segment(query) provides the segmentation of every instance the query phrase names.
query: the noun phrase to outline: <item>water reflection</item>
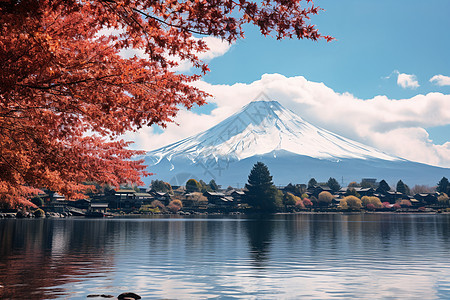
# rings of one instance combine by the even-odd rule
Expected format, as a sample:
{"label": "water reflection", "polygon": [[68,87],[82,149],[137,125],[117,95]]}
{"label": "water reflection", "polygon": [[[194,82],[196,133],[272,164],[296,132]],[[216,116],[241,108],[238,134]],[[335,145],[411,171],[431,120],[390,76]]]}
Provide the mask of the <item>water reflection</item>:
{"label": "water reflection", "polygon": [[27,299],[84,298],[89,294],[107,293],[117,295],[125,291],[133,291],[148,299],[261,298],[268,299],[291,298],[439,298],[450,299],[450,269],[447,261],[450,256],[450,215],[367,215],[361,214],[339,215],[330,214],[326,215],[306,214],[251,217],[229,217],[125,219],[91,220],[86,219],[0,220],[0,292],[0,298]]}
{"label": "water reflection", "polygon": [[268,215],[266,216],[257,216],[248,220],[243,223],[246,231],[249,245],[249,252],[253,262],[256,267],[261,268],[265,266],[265,261],[269,259],[270,249],[272,241],[272,236],[274,229],[275,223],[274,216]]}
{"label": "water reflection", "polygon": [[113,265],[113,257],[108,257],[105,245],[98,233],[105,224],[98,224],[98,227],[88,223],[63,220],[41,220],[3,220],[0,224],[0,239],[1,243],[0,254],[0,283],[3,287],[0,291],[0,299],[46,299],[57,298],[68,293],[61,286],[70,282],[74,283],[80,281],[87,276],[91,277],[108,271]]}

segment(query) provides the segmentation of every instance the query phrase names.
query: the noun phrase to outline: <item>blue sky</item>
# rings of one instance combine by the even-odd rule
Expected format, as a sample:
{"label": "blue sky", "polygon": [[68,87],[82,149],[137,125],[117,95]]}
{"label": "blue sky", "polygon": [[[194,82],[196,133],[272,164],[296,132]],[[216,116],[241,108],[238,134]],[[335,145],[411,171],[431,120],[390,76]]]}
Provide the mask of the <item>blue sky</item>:
{"label": "blue sky", "polygon": [[[412,0],[388,1],[344,0],[340,1],[325,0],[313,2],[325,10],[311,19],[322,34],[335,36],[336,40],[332,42],[301,40],[280,40],[261,36],[256,28],[248,26],[245,39],[238,41],[230,46],[215,42],[211,47],[211,53],[204,56],[211,70],[198,85],[213,95],[208,105],[189,112],[181,111],[176,120],[179,126],[171,124],[164,130],[152,127],[130,136],[136,143],[135,148],[151,150],[209,128],[252,100],[259,92],[264,92],[312,123],[382,150],[408,159],[441,166],[450,167],[450,20],[450,1],[420,1]],[[331,115],[322,116],[322,111],[333,110]],[[183,72],[191,72],[184,65]]]}
{"label": "blue sky", "polygon": [[[449,74],[450,70],[449,54],[450,50],[450,1],[416,1],[412,0],[404,1],[338,1],[326,0],[314,2],[325,10],[312,19],[322,33],[332,35],[337,40],[329,43],[324,41],[316,42],[305,40],[284,40],[278,41],[273,38],[261,36],[256,28],[250,26],[246,33],[246,38],[237,42],[225,55],[210,62],[211,72],[204,78],[207,82],[217,84],[232,84],[236,82],[249,83],[260,78],[264,73],[278,73],[288,76],[301,75],[312,81],[323,82],[337,92],[350,92],[359,98],[370,98],[382,94],[392,98],[411,97],[419,93],[434,91],[450,93],[450,86],[439,88],[428,80],[436,74]],[[391,74],[394,70],[404,73],[416,75],[421,85],[416,89],[403,89],[397,86],[395,78],[383,79]]]}

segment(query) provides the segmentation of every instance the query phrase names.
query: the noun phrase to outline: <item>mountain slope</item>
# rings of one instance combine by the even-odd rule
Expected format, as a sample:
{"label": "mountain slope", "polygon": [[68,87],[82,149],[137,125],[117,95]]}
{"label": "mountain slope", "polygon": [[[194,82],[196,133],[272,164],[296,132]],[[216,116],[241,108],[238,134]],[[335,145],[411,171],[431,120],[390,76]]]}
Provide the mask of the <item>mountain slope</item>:
{"label": "mountain slope", "polygon": [[337,135],[306,122],[297,115],[283,107],[277,101],[256,101],[250,103],[240,111],[208,130],[157,150],[147,153],[150,155],[171,160],[174,156],[184,156],[194,160],[214,158],[244,159],[256,155],[261,155],[279,150],[283,150],[298,154],[316,158],[337,160],[341,158],[348,158],[398,160],[398,158],[388,155],[373,148]]}
{"label": "mountain slope", "polygon": [[[177,185],[184,184],[186,179],[193,178],[202,179],[206,181],[214,178],[219,184],[228,185],[244,184],[253,163],[259,160],[267,163],[276,183],[283,184],[291,182],[305,182],[314,177],[319,180],[325,180],[331,177],[347,180],[359,180],[363,177],[372,177],[396,180],[402,179],[408,183],[435,184],[439,178],[432,176],[432,183],[421,181],[432,174],[437,175],[444,173],[448,176],[449,170],[412,162],[386,154],[376,149],[340,136],[329,131],[315,126],[307,122],[275,101],[256,101],[250,103],[235,114],[206,131],[153,151],[148,152],[145,158],[151,172],[156,173],[155,178],[162,179]],[[414,174],[414,170],[421,171],[420,175]]]}

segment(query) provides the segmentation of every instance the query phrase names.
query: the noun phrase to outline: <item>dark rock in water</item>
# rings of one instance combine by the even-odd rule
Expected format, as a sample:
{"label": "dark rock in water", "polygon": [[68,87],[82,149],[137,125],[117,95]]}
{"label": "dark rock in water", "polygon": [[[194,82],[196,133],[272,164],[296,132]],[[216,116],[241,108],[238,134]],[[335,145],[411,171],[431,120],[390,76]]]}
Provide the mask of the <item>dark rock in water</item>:
{"label": "dark rock in water", "polygon": [[141,299],[141,296],[140,296],[136,294],[131,292],[126,292],[128,293],[123,293],[118,296],[118,299],[121,300],[128,300]]}
{"label": "dark rock in water", "polygon": [[102,295],[98,294],[91,294],[86,297],[88,298],[99,298],[97,297],[106,298],[114,298],[114,296],[113,295],[101,294]]}

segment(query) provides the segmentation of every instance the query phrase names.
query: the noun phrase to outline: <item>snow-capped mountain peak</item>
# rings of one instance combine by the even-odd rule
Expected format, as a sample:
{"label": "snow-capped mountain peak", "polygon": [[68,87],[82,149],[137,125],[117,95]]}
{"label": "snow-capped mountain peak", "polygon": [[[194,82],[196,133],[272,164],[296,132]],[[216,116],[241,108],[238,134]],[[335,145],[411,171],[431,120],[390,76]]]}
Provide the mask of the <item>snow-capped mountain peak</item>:
{"label": "snow-capped mountain peak", "polygon": [[218,159],[239,160],[254,156],[275,153],[280,150],[309,157],[336,161],[347,158],[368,159],[379,159],[392,161],[401,159],[389,155],[370,147],[343,137],[321,128],[315,126],[307,122],[291,111],[285,108],[278,101],[253,101],[244,107],[238,112],[211,128],[203,132],[172,144],[150,152],[146,155],[156,157],[158,161],[164,158],[170,160],[175,157],[182,157],[187,158],[193,162],[201,160]]}

